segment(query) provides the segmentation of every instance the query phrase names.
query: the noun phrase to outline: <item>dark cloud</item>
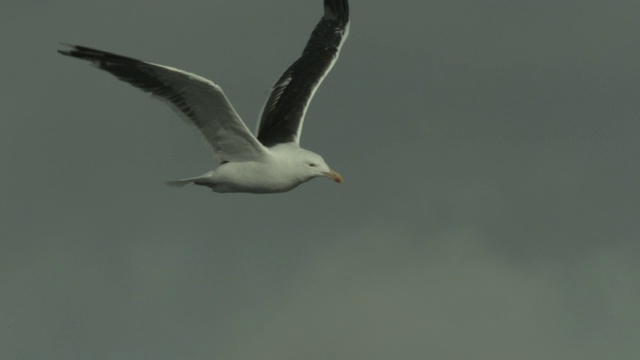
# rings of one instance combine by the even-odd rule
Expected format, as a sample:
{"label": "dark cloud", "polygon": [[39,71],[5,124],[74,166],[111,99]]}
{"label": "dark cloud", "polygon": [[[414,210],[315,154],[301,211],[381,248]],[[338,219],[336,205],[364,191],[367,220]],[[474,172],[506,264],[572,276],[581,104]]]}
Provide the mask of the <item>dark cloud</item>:
{"label": "dark cloud", "polygon": [[87,65],[55,54],[59,41],[93,46],[192,71],[219,82],[251,129],[272,83],[298,55],[322,11],[321,1],[269,1],[150,3],[141,1],[46,3],[10,2],[0,16],[0,31],[7,35],[0,64],[0,87],[1,237],[0,358],[189,359],[312,358],[629,358],[638,352],[637,258],[640,158],[637,96],[640,92],[637,4],[629,2],[540,1],[535,3],[458,1],[406,2],[352,1],[353,26],[341,58],[315,97],[306,119],[302,145],[322,154],[346,179],[342,185],[316,179],[287,194],[268,196],[213,194],[201,188],[170,189],[163,180],[199,174],[213,166],[202,140],[163,104]]}

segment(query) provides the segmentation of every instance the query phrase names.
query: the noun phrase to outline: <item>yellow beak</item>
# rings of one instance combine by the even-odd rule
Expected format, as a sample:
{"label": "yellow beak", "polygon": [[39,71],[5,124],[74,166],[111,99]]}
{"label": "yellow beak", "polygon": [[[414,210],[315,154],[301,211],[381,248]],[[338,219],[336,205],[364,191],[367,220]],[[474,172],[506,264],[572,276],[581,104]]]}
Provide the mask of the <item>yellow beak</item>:
{"label": "yellow beak", "polygon": [[343,182],[343,178],[339,173],[332,170],[328,172],[324,172],[323,174],[327,177],[338,183],[342,183]]}

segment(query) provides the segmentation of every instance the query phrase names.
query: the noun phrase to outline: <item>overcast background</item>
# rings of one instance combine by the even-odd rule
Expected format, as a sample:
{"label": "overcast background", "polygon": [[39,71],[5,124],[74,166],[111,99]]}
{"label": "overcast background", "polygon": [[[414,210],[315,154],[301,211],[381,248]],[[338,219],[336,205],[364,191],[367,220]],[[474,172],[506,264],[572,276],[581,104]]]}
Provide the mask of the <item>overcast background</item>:
{"label": "overcast background", "polygon": [[299,54],[323,11],[321,0],[49,1],[4,1],[0,15],[0,167],[0,359],[637,359],[640,353],[640,144],[640,3],[636,1],[409,1],[351,0],[352,28],[339,60],[314,98],[306,119],[301,145],[318,152],[346,178],[342,186],[320,178],[283,195],[214,194],[204,187],[168,188],[163,180],[199,175],[215,166],[200,137],[161,102],[79,61],[57,55],[59,41],[87,45],[195,72],[219,83],[251,129],[272,84]]}

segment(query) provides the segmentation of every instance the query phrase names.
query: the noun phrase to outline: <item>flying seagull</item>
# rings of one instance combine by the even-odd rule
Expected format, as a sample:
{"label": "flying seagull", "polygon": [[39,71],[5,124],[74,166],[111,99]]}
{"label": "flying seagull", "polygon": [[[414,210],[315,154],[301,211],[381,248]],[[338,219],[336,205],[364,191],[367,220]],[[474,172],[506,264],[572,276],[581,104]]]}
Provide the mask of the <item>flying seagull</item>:
{"label": "flying seagull", "polygon": [[336,61],[341,47],[349,33],[349,9],[347,0],[324,0],[324,15],[313,31],[301,56],[284,73],[274,85],[262,111],[256,137],[251,133],[218,85],[200,76],[174,68],[119,55],[83,46],[70,45],[70,50],[57,50],[61,54],[89,61],[99,68],[166,102],[191,124],[197,128],[211,147],[215,158],[220,164],[216,169],[200,176],[166,182],[173,186],[182,186],[191,183],[208,187],[217,192],[275,193],[288,191],[313,178],[323,176],[341,184],[342,178],[340,174],[330,169],[321,156],[299,146],[301,130],[306,111],[315,92]]}

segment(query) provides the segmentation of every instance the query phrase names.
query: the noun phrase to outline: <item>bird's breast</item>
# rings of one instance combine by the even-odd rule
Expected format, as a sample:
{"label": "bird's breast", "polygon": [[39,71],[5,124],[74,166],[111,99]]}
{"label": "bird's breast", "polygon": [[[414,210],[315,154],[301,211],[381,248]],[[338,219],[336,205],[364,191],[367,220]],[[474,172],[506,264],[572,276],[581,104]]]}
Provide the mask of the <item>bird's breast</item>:
{"label": "bird's breast", "polygon": [[212,177],[212,190],[219,192],[239,192],[262,193],[271,193],[284,192],[290,190],[304,182],[293,174],[287,171],[287,167],[277,164],[253,162],[244,162],[240,163],[228,163],[221,166],[217,169]]}

